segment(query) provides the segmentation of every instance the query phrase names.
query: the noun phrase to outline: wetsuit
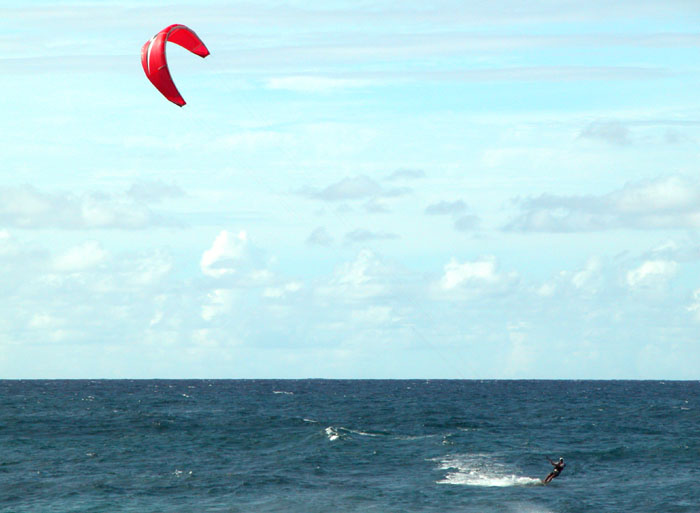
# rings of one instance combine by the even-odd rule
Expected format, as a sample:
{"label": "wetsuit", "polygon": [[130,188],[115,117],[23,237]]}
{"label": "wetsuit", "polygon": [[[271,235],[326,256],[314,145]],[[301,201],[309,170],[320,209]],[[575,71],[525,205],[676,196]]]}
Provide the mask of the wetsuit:
{"label": "wetsuit", "polygon": [[550,460],[550,463],[555,467],[545,479],[544,482],[545,484],[551,482],[552,480],[553,479],[559,475],[566,465],[563,461],[558,461],[560,462],[555,463]]}

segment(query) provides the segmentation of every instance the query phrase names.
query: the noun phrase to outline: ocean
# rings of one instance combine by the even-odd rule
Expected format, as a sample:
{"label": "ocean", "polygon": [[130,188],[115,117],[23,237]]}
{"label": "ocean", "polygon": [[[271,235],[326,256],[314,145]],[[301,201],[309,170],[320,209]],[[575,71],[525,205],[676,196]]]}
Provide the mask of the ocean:
{"label": "ocean", "polygon": [[[0,381],[0,512],[59,512],[508,512],[538,513],[551,512],[700,512],[700,382],[622,381],[300,380],[101,380],[33,381]],[[547,458],[563,457],[568,466],[546,487],[540,482],[552,468]]]}

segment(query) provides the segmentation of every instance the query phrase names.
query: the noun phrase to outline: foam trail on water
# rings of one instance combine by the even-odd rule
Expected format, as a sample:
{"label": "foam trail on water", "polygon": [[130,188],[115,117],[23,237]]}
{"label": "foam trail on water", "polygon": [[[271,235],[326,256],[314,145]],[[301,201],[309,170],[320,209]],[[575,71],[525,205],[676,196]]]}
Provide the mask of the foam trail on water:
{"label": "foam trail on water", "polygon": [[445,477],[437,483],[444,484],[491,487],[529,486],[543,484],[540,479],[519,475],[515,473],[504,465],[497,462],[490,456],[483,454],[452,455],[439,460],[440,465],[439,469],[448,471]]}
{"label": "foam trail on water", "polygon": [[367,432],[346,428],[341,426],[337,427],[333,426],[330,426],[325,429],[325,432],[331,442],[340,439],[345,439],[351,437],[351,435],[356,435],[364,437],[376,437],[381,436],[380,434]]}

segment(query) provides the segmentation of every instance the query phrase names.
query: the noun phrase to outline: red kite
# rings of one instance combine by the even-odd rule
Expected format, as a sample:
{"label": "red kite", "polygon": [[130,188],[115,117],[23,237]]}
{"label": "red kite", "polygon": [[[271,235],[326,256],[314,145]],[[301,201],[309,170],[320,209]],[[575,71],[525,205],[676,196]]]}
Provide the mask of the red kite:
{"label": "red kite", "polygon": [[144,72],[153,85],[170,101],[181,107],[186,103],[178,91],[171,77],[167,64],[165,48],[165,43],[169,42],[177,44],[195,54],[204,58],[210,53],[204,44],[192,30],[182,24],[173,24],[160,31],[142,46],[141,59]]}

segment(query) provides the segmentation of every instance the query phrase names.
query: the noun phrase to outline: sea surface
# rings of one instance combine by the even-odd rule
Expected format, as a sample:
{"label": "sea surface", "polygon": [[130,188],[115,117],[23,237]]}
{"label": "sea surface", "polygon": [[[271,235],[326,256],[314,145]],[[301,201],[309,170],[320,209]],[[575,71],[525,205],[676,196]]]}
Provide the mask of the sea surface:
{"label": "sea surface", "polygon": [[[482,381],[200,380],[72,381],[0,381],[0,512],[476,512],[650,512],[700,512],[700,382],[582,381]],[[546,457],[566,459],[566,470],[548,486],[540,483],[552,467]]]}

